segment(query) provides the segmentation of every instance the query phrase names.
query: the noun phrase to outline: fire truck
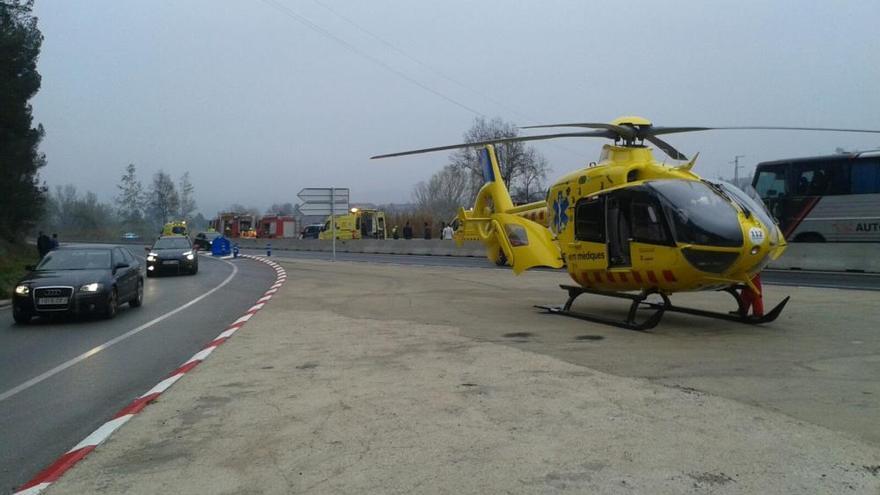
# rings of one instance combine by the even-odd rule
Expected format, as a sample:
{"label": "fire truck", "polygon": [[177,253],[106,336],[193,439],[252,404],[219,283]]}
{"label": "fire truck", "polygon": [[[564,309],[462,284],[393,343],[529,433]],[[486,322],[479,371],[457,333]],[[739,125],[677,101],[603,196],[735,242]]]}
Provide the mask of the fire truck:
{"label": "fire truck", "polygon": [[254,215],[231,212],[218,213],[218,217],[210,221],[210,227],[216,231],[222,233],[224,236],[232,238],[246,237],[256,237],[256,220]]}

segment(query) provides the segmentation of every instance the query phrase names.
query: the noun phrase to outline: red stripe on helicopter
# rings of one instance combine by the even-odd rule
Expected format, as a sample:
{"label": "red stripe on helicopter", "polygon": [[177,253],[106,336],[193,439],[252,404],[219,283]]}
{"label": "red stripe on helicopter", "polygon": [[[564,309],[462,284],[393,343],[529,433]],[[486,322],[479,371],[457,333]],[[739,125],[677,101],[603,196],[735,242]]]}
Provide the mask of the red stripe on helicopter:
{"label": "red stripe on helicopter", "polygon": [[600,271],[596,271],[595,273],[594,271],[594,278],[596,283],[602,283],[602,278],[601,273]]}
{"label": "red stripe on helicopter", "polygon": [[642,278],[638,271],[633,271],[632,274],[634,279],[636,283],[642,283]]}
{"label": "red stripe on helicopter", "polygon": [[624,283],[628,282],[627,275],[625,272],[619,272],[618,275],[620,279],[620,282]]}
{"label": "red stripe on helicopter", "polygon": [[606,272],[606,277],[609,283],[615,283],[614,275],[613,273],[609,271],[610,272]]}
{"label": "red stripe on helicopter", "polygon": [[663,275],[665,280],[669,282],[676,282],[677,280],[672,271],[668,270],[663,270]]}
{"label": "red stripe on helicopter", "polygon": [[659,282],[658,281],[653,271],[650,270],[646,272],[648,278],[650,282],[655,284]]}

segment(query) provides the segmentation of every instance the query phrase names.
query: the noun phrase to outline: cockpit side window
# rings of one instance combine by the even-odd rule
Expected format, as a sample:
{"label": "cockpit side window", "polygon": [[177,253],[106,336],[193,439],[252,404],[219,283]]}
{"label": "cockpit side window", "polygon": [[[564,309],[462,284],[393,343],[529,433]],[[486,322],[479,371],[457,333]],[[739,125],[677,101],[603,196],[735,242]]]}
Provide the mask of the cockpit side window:
{"label": "cockpit side window", "polygon": [[631,204],[632,230],[633,241],[651,244],[667,245],[671,244],[671,239],[667,232],[658,205],[646,199],[639,198],[633,200]]}
{"label": "cockpit side window", "polygon": [[575,236],[576,240],[592,242],[605,242],[605,217],[604,202],[602,197],[595,197],[582,199],[576,204],[575,217]]}

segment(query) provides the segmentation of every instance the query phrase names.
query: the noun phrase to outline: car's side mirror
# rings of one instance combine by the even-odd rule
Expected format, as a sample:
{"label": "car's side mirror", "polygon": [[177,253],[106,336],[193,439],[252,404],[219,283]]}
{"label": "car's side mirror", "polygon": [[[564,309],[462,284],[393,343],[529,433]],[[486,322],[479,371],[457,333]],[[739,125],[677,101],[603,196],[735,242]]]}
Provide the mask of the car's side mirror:
{"label": "car's side mirror", "polygon": [[114,272],[119,269],[126,268],[128,268],[130,265],[128,263],[124,262],[118,262],[114,267]]}
{"label": "car's side mirror", "polygon": [[35,265],[25,265],[25,270],[30,271],[34,271],[36,267]]}

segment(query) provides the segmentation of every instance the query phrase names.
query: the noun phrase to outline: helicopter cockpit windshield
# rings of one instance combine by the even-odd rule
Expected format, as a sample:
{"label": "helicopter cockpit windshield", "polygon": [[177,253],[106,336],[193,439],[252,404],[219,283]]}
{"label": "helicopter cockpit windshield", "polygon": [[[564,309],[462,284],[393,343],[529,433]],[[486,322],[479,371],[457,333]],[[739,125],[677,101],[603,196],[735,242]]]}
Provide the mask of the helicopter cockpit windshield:
{"label": "helicopter cockpit windshield", "polygon": [[749,214],[754,214],[763,225],[769,234],[771,244],[776,245],[779,241],[779,232],[775,221],[756,191],[751,186],[747,186],[745,190],[741,189],[726,181],[718,180],[713,182],[723,190],[726,194],[739,203],[740,207]]}
{"label": "helicopter cockpit windshield", "polygon": [[664,204],[675,240],[680,243],[725,247],[740,247],[743,243],[743,236],[736,209],[727,199],[702,182],[678,180],[658,180],[647,182],[646,186],[655,192]]}

